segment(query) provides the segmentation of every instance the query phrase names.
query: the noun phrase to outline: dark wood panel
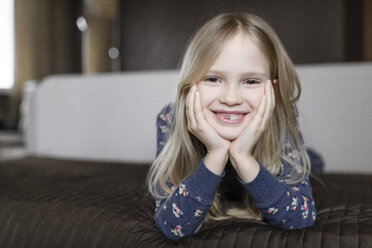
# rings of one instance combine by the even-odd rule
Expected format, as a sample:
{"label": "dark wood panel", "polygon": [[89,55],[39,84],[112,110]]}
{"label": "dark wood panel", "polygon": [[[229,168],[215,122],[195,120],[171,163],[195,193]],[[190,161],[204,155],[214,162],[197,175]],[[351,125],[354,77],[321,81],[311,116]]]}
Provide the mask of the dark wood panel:
{"label": "dark wood panel", "polygon": [[187,42],[191,35],[208,19],[220,13],[226,12],[249,11],[264,16],[273,26],[281,38],[291,57],[295,63],[337,62],[345,60],[345,30],[344,26],[345,16],[344,8],[345,8],[344,0],[335,1],[331,0],[298,1],[290,0],[279,1],[273,0],[262,1],[256,0],[243,1],[239,0],[221,0],[217,1],[207,0],[164,0],[160,1],[142,0],[121,0],[121,25],[122,39],[121,48],[122,70],[174,69],[179,65]]}
{"label": "dark wood panel", "polygon": [[345,28],[346,32],[345,39],[346,37],[345,45],[346,61],[358,61],[363,60],[363,4],[363,0],[345,0]]}

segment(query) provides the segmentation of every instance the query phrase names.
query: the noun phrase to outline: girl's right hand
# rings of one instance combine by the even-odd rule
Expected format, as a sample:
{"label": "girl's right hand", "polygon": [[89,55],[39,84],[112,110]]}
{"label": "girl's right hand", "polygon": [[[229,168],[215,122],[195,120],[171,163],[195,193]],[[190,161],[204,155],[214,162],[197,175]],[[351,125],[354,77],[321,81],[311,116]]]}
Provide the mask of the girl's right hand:
{"label": "girl's right hand", "polygon": [[[220,175],[222,174],[224,168],[228,158],[228,152],[231,142],[222,138],[207,121],[204,116],[201,105],[200,96],[199,92],[197,90],[197,84],[194,84],[190,89],[186,99],[186,113],[188,126],[188,130],[194,135],[206,146],[207,150],[207,154],[204,161],[207,167],[213,172]],[[213,165],[214,168],[210,167]]]}

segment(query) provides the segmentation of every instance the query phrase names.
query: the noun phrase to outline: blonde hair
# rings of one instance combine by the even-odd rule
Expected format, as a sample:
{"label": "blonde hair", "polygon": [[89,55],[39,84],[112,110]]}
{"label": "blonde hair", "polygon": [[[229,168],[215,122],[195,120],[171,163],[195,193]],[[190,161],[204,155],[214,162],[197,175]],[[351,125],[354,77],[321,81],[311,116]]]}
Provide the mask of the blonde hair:
{"label": "blonde hair", "polygon": [[[261,162],[272,175],[280,175],[283,171],[282,161],[287,162],[293,169],[291,173],[285,177],[286,183],[293,184],[301,181],[309,175],[310,164],[308,156],[301,139],[296,121],[297,111],[295,103],[299,98],[301,91],[299,80],[292,63],[274,30],[261,18],[255,15],[247,13],[240,13],[236,14],[228,13],[219,15],[209,21],[197,31],[189,42],[182,64],[177,97],[174,107],[170,136],[162,151],[155,160],[150,169],[147,180],[150,193],[157,199],[163,199],[169,197],[174,190],[167,185],[167,181],[174,185],[178,185],[194,171],[207,152],[205,146],[194,136],[188,130],[185,109],[186,97],[191,86],[203,77],[219,54],[225,42],[239,32],[245,33],[256,42],[266,56],[270,65],[270,77],[279,81],[278,87],[274,88],[276,105],[266,131],[262,135],[253,150],[253,157]],[[246,191],[242,201],[243,207],[223,207],[221,200],[221,195],[218,191],[206,218],[219,220],[233,217],[255,219],[259,219],[263,217],[252,203]],[[291,150],[298,150],[298,159],[294,159],[287,154]]]}

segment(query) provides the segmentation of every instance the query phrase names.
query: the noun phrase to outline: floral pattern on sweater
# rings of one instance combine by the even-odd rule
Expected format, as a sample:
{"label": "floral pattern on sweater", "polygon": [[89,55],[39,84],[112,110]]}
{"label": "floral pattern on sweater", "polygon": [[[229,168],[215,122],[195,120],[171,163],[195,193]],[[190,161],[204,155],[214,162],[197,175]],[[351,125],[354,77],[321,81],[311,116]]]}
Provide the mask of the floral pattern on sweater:
{"label": "floral pattern on sweater", "polygon": [[[191,235],[198,231],[213,201],[215,194],[223,176],[216,175],[206,168],[203,158],[194,172],[189,177],[185,179],[174,189],[174,193],[166,199],[156,199],[155,221],[158,228],[162,231],[164,235],[173,240],[177,240],[181,237]],[[248,193],[257,207],[261,212],[267,222],[284,230],[297,229],[312,226],[316,218],[316,210],[312,196],[312,192],[310,184],[307,178],[303,181],[295,185],[287,185],[284,179],[285,173],[282,178],[271,175],[260,163],[260,170],[256,178],[251,183],[245,183],[237,177],[237,179]],[[168,137],[172,111],[171,105],[166,105],[157,117],[157,155],[160,153],[164,146]],[[287,154],[295,160],[298,159],[298,151],[292,150]],[[288,164],[284,163],[284,172],[292,170]],[[168,182],[169,186],[173,186]]]}

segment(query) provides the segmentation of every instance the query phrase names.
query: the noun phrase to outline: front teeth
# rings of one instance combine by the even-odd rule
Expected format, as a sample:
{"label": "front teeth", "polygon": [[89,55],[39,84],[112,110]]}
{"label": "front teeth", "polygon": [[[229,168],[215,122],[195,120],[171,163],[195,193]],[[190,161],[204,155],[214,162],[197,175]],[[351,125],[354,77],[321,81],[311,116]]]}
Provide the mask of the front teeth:
{"label": "front teeth", "polygon": [[227,119],[232,120],[236,120],[240,118],[242,116],[240,115],[224,115],[224,118]]}

